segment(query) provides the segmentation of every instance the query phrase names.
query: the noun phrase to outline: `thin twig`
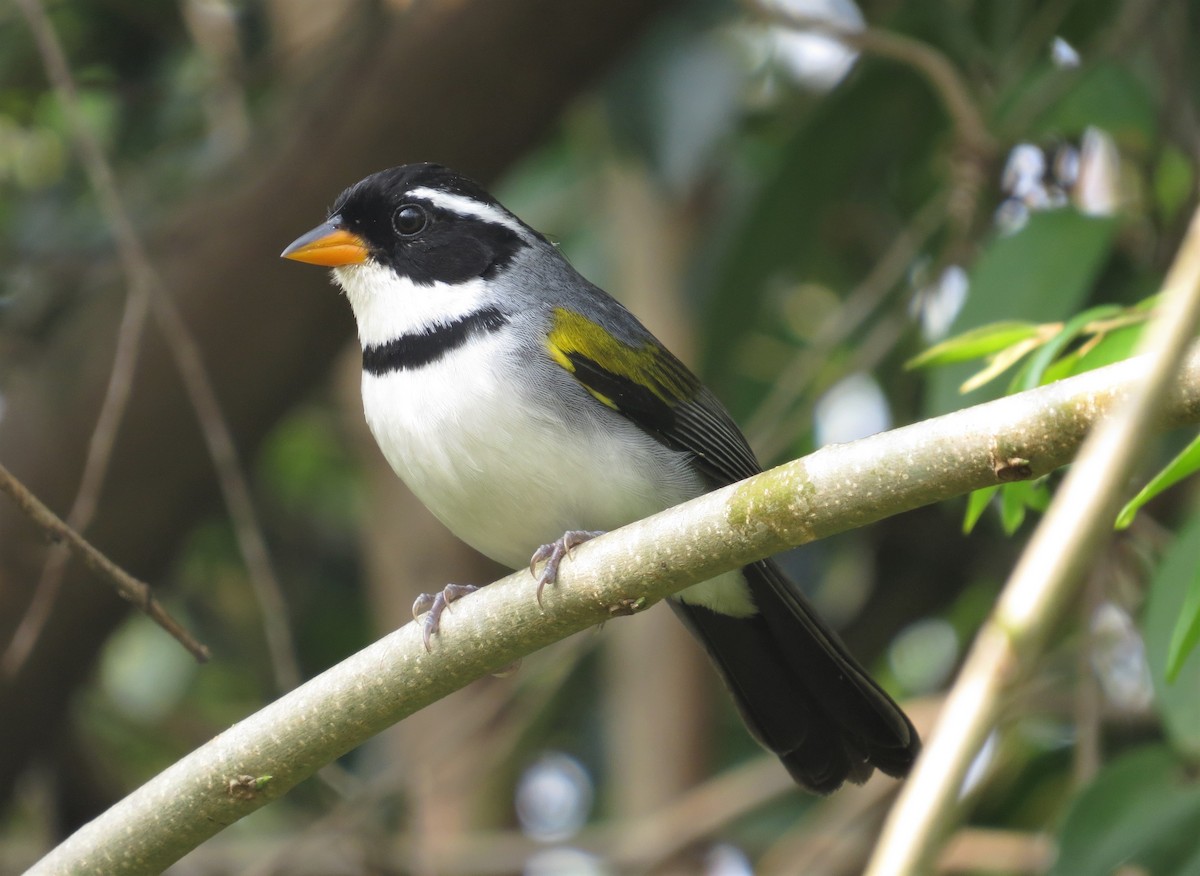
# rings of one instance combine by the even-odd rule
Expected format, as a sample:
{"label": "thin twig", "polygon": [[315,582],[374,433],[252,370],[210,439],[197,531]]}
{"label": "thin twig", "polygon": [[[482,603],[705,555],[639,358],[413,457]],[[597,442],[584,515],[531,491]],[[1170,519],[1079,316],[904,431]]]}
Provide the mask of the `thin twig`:
{"label": "thin twig", "polygon": [[929,44],[900,34],[872,27],[857,29],[844,26],[826,19],[793,12],[782,6],[770,5],[763,0],[745,0],[752,15],[769,23],[793,29],[823,33],[865,53],[900,62],[914,69],[925,78],[938,96],[952,121],[961,144],[970,151],[981,156],[990,155],[995,149],[995,142],[963,79],[947,57]]}
{"label": "thin twig", "polygon": [[744,430],[763,459],[774,459],[792,442],[798,422],[809,422],[808,409],[797,416],[793,406],[811,388],[820,369],[829,362],[832,351],[859,329],[876,313],[945,217],[947,197],[939,193],[923,205],[908,224],[894,239],[866,276],[846,295],[841,304],[813,333],[813,343],[799,351],[782,370]]}
{"label": "thin twig", "polygon": [[[121,206],[112,172],[80,107],[77,89],[61,46],[37,0],[20,0],[20,7],[39,47],[47,76],[58,95],[76,148],[98,200],[100,211],[112,233],[129,289],[119,329],[113,364],[102,405],[89,444],[81,481],[66,520],[79,533],[87,529],[93,518],[115,440],[126,407],[147,314],[151,282],[145,269],[146,257],[136,232]],[[9,678],[16,675],[38,639],[54,605],[66,568],[67,552],[55,548],[48,557],[28,607],[0,661],[0,671]]]}
{"label": "thin twig", "polygon": [[62,45],[39,0],[18,0],[19,6],[34,37],[48,75],[70,121],[73,141],[98,200],[102,215],[112,231],[132,295],[146,291],[154,317],[176,361],[208,447],[260,611],[277,686],[282,691],[295,687],[301,678],[281,587],[274,573],[260,523],[257,519],[231,434],[221,410],[198,347],[172,298],[168,295],[119,196],[112,171],[81,110],[78,95]]}
{"label": "thin twig", "polygon": [[200,662],[206,662],[210,656],[208,648],[195,640],[156,600],[149,585],[133,577],[110,560],[58,517],[29,491],[7,468],[0,464],[0,488],[12,498],[20,509],[53,541],[65,543],[93,572],[109,582],[120,596],[139,608],[184,646]]}
{"label": "thin twig", "polygon": [[928,43],[893,32],[871,27],[850,27],[822,18],[794,12],[764,0],[743,0],[752,15],[770,24],[795,30],[822,33],[864,53],[891,60],[909,67],[926,80],[942,104],[953,126],[955,143],[949,157],[950,196],[947,201],[946,212],[956,238],[963,238],[972,224],[985,183],[987,170],[998,146],[971,94],[966,82],[946,56]]}
{"label": "thin twig", "polygon": [[[149,307],[148,287],[143,283],[133,283],[127,296],[117,336],[115,355],[104,397],[88,446],[83,470],[75,497],[66,518],[66,524],[79,533],[85,532],[93,520],[119,428],[126,409]],[[63,546],[55,546],[50,550],[29,604],[0,660],[0,673],[9,678],[15,678],[40,636],[54,606],[66,572],[70,554]]]}
{"label": "thin twig", "polygon": [[1048,635],[1109,532],[1128,473],[1143,454],[1167,388],[1200,320],[1200,214],[1197,210],[1166,280],[1158,312],[1144,333],[1139,349],[1146,351],[1144,375],[1114,413],[1089,438],[1013,572],[992,615],[979,634],[947,702],[946,707],[892,813],[867,871],[868,876],[902,876],[926,872],[936,853],[938,841],[961,812],[955,801],[970,762],[995,723],[1002,694],[1039,654]]}
{"label": "thin twig", "polygon": [[171,348],[215,467],[218,480],[234,529],[234,533],[259,605],[277,688],[282,692],[295,688],[301,678],[283,590],[275,574],[266,543],[238,457],[236,447],[204,365],[201,352],[177,307],[174,299],[165,294],[154,294],[151,304],[156,321]]}

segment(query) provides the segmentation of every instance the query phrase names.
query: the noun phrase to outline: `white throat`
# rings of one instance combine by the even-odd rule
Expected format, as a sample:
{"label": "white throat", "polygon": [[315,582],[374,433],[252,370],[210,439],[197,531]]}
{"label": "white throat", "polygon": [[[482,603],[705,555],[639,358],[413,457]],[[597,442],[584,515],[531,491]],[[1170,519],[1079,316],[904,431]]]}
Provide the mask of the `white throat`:
{"label": "white throat", "polygon": [[487,290],[485,280],[479,278],[455,284],[436,282],[423,286],[398,275],[391,269],[370,261],[360,264],[333,268],[334,279],[345,292],[355,315],[360,341],[364,347],[385,343],[403,335],[423,330],[437,324],[443,324],[480,309],[486,298]]}

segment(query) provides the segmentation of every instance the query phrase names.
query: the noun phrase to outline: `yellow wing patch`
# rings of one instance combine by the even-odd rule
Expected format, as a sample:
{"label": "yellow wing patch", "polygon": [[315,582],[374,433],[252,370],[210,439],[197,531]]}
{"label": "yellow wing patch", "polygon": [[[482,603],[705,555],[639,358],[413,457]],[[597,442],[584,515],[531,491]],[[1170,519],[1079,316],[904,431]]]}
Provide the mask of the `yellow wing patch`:
{"label": "yellow wing patch", "polygon": [[[599,369],[607,378],[650,393],[662,403],[673,406],[692,397],[696,389],[696,380],[677,359],[662,347],[650,341],[635,347],[622,342],[598,325],[580,314],[561,308],[555,308],[553,324],[547,339],[548,350],[552,358],[565,369],[575,375],[589,392],[607,406],[618,409],[618,404],[589,379]],[[581,360],[587,360],[588,368],[581,369]]]}

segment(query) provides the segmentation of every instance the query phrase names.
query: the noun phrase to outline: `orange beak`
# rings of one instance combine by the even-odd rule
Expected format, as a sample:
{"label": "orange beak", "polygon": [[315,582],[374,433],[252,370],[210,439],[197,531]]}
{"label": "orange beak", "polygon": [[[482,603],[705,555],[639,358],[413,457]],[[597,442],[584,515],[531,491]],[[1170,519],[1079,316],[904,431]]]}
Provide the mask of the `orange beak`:
{"label": "orange beak", "polygon": [[364,262],[368,256],[367,245],[362,238],[340,227],[340,218],[336,218],[315,228],[295,240],[281,253],[281,257],[315,265],[333,267]]}

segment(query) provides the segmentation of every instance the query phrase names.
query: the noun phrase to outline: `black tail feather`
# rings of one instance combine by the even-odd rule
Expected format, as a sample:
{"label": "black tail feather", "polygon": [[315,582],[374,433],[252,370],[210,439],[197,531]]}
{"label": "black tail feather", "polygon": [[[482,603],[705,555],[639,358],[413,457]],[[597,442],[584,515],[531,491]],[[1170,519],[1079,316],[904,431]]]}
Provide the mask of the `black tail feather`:
{"label": "black tail feather", "polygon": [[720,670],[748,727],[760,743],[778,755],[796,782],[817,793],[829,794],[847,781],[862,783],[876,769],[899,778],[908,772],[919,750],[919,739],[907,716],[852,657],[840,640],[772,561],[763,561],[743,570],[759,613],[749,618],[734,618],[671,599],[671,605],[700,640]]}

